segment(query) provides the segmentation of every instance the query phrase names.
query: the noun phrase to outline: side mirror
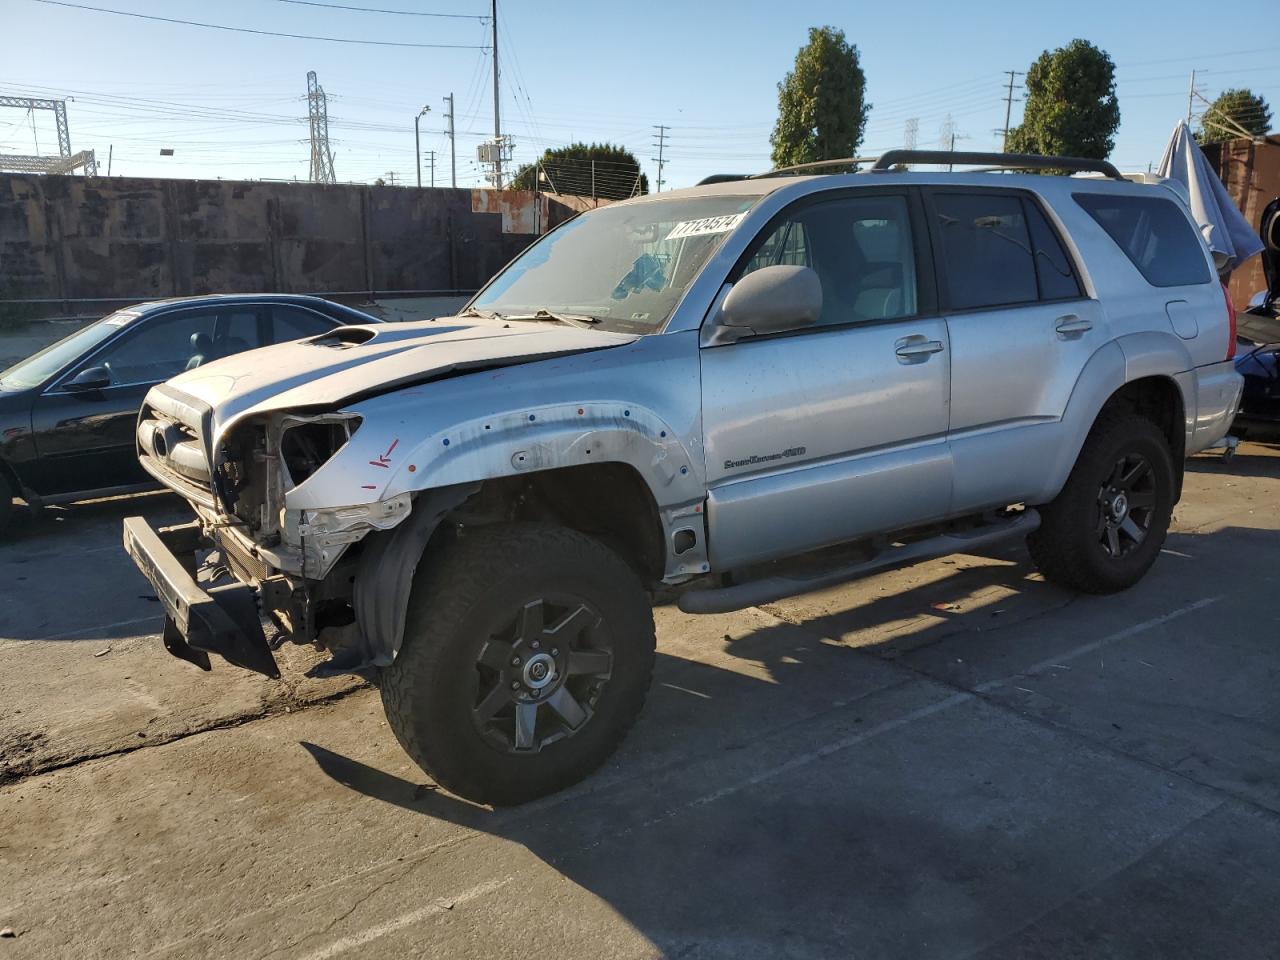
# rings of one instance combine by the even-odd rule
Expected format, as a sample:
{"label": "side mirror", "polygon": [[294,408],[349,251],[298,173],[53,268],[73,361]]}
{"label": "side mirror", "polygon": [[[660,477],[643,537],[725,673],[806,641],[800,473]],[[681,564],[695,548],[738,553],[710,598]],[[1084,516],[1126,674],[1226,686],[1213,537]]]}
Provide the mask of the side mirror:
{"label": "side mirror", "polygon": [[64,389],[71,391],[87,391],[103,389],[111,385],[112,379],[109,370],[104,366],[99,365],[83,369],[64,384]]}
{"label": "side mirror", "polygon": [[787,331],[810,326],[816,323],[822,311],[823,297],[821,282],[813,269],[804,266],[772,265],[746,274],[733,286],[722,303],[717,325],[728,329],[726,339],[736,339],[741,336]]}

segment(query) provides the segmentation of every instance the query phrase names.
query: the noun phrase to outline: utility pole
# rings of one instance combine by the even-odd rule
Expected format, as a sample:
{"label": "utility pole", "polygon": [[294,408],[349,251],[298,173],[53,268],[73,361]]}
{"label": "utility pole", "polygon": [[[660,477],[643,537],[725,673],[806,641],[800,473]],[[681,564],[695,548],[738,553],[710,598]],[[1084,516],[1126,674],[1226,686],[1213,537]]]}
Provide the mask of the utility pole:
{"label": "utility pole", "polygon": [[1006,113],[1004,126],[1002,131],[1003,135],[1002,148],[1003,153],[1008,153],[1008,141],[1010,130],[1011,112],[1015,80],[1017,76],[1025,76],[1025,74],[1017,71],[1005,71],[1009,78],[1008,89],[1006,100]]}
{"label": "utility pole", "polygon": [[653,125],[656,131],[657,141],[654,145],[657,147],[658,153],[657,158],[650,158],[656,160],[658,167],[656,192],[660,193],[663,185],[663,173],[665,162],[664,156],[665,144],[670,127],[663,125]]}
{"label": "utility pole", "polygon": [[496,189],[501,190],[503,186],[502,161],[502,138],[500,124],[500,99],[497,0],[491,0],[492,41],[493,63],[494,134],[496,151],[494,161],[494,176]]}
{"label": "utility pole", "polygon": [[447,116],[448,122],[448,136],[450,141],[451,153],[451,186],[456,189],[456,146],[454,120],[454,95],[452,93],[445,98],[449,106],[449,112]]}
{"label": "utility pole", "polygon": [[1193,112],[1193,102],[1196,92],[1196,70],[1192,69],[1190,77],[1190,83],[1188,97],[1188,104],[1186,121],[1189,126],[1191,124]]}
{"label": "utility pole", "polygon": [[424,105],[414,119],[415,133],[415,159],[417,175],[417,185],[420,189],[422,185],[421,170],[421,152],[420,145],[419,124],[421,117],[430,111],[429,105]]}
{"label": "utility pole", "polygon": [[433,149],[427,152],[430,165],[430,186],[434,189],[434,179],[435,157],[436,153]]}

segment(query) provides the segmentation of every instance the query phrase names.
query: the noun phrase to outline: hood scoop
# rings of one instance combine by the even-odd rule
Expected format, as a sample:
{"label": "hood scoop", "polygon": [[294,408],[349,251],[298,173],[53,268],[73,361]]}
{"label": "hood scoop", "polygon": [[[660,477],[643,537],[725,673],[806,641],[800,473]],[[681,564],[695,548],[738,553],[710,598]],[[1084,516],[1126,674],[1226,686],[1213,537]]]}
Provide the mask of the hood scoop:
{"label": "hood scoop", "polygon": [[377,331],[373,328],[362,326],[341,326],[311,339],[307,342],[316,345],[339,349],[346,348],[369,342],[377,336]]}

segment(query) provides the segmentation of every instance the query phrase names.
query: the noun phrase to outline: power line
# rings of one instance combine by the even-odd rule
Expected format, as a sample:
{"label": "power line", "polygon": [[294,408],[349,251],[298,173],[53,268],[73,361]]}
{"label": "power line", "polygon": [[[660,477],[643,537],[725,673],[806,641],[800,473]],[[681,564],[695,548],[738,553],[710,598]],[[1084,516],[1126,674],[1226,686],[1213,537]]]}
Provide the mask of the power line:
{"label": "power line", "polygon": [[332,3],[318,2],[318,0],[276,0],[279,2],[357,12],[365,12],[383,14],[455,19],[463,19],[484,21],[488,18],[478,15],[471,15],[385,9],[363,7]]}
{"label": "power line", "polygon": [[104,8],[68,2],[64,0],[31,0],[36,2],[68,8],[104,13],[160,22],[265,36],[364,45],[391,47],[449,49],[487,49],[481,45],[421,43],[398,41],[382,41],[295,34],[207,23]]}

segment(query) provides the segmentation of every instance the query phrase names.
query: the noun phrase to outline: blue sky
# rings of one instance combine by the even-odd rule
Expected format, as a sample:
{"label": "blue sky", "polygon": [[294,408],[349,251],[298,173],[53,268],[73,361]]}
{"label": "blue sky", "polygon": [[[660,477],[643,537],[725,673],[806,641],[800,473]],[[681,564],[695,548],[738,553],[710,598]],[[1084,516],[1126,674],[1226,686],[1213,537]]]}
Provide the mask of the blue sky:
{"label": "blue sky", "polygon": [[[705,2],[619,4],[570,0],[505,0],[499,4],[503,129],[514,137],[517,162],[573,139],[617,141],[635,151],[654,180],[653,124],[671,127],[665,179],[670,187],[689,185],[711,172],[764,170],[769,166],[768,136],[776,114],[776,88],[812,25],[837,25],[860,50],[872,108],[863,150],[872,153],[902,145],[906,120],[918,117],[918,146],[936,146],[948,115],[956,125],[958,149],[997,149],[1004,117],[1004,70],[1023,70],[1043,50],[1082,36],[1108,51],[1116,63],[1122,122],[1112,159],[1127,170],[1157,162],[1175,121],[1186,114],[1190,70],[1199,70],[1198,88],[1209,98],[1228,86],[1250,86],[1280,112],[1280,71],[1272,31],[1206,28],[1205,6],[1172,0],[1154,8],[1118,3],[918,2],[911,4],[808,2]],[[68,106],[72,149],[94,148],[103,164],[113,146],[112,174],[242,179],[308,177],[305,73],[314,68],[329,98],[330,130],[338,179],[367,182],[392,170],[405,183],[414,177],[413,117],[425,103],[433,109],[422,121],[422,150],[436,150],[436,184],[448,184],[448,142],[443,133],[444,94],[456,94],[459,186],[476,185],[475,147],[492,129],[491,57],[483,50],[401,48],[266,37],[141,20],[23,0],[0,0],[4,37],[0,87],[2,94],[75,97]],[[487,45],[489,25],[478,20],[401,16],[320,8],[279,0],[81,0],[93,6],[272,31],[398,42]],[[37,116],[35,132],[21,110],[0,109],[0,152],[50,152],[56,144],[51,115]],[[487,16],[488,0],[330,0],[357,6]],[[1232,24],[1269,24],[1273,0],[1248,0],[1231,15]]]}

